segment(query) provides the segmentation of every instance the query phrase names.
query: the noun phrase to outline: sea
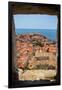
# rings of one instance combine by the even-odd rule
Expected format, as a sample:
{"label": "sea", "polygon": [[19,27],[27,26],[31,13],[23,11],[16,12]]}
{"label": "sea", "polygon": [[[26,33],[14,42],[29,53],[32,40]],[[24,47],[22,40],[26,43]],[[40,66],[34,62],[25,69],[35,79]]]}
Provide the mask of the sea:
{"label": "sea", "polygon": [[56,41],[57,39],[57,30],[55,29],[16,29],[16,35],[20,34],[24,34],[35,33],[40,33],[42,35],[46,36],[49,40],[53,40]]}

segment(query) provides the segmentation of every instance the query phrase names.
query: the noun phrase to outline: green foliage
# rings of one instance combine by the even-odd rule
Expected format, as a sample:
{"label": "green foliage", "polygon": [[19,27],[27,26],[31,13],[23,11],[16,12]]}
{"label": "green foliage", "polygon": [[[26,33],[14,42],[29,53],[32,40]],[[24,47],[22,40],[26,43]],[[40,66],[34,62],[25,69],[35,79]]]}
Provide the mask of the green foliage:
{"label": "green foliage", "polygon": [[44,43],[40,41],[36,40],[33,40],[32,42],[33,46],[38,46],[36,45],[43,47],[44,45]]}

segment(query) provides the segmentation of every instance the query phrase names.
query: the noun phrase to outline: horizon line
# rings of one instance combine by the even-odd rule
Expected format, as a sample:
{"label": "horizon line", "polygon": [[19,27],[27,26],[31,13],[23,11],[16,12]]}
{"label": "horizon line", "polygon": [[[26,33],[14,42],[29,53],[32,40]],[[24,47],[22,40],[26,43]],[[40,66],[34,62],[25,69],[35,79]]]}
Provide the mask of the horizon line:
{"label": "horizon line", "polygon": [[[15,29],[40,29],[40,28],[15,28]],[[57,30],[57,29],[53,29],[53,30]],[[51,28],[50,30],[52,30]],[[42,28],[41,29],[42,29]],[[48,29],[49,30],[49,29]]]}

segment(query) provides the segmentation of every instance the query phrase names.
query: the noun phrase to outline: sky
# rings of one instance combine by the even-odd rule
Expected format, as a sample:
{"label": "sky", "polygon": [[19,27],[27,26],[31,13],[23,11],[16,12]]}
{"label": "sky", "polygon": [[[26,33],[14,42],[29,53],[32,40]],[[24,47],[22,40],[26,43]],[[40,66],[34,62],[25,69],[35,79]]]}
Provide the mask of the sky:
{"label": "sky", "polygon": [[57,29],[57,16],[53,15],[48,15],[34,14],[18,14],[14,15],[15,28],[18,29],[23,29],[21,28],[26,29]]}

